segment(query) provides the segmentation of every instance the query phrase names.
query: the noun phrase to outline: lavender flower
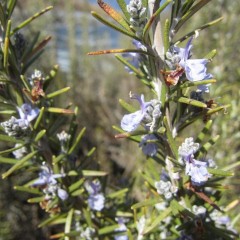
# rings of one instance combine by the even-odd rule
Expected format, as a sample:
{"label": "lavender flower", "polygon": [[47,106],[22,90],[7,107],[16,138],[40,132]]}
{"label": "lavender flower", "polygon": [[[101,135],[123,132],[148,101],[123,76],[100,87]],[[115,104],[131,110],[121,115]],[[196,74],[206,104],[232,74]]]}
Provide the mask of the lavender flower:
{"label": "lavender flower", "polygon": [[104,208],[105,198],[103,194],[103,193],[99,192],[101,191],[101,185],[99,181],[97,180],[93,181],[89,181],[85,182],[85,187],[89,194],[88,203],[90,208],[97,211],[101,211]]}
{"label": "lavender flower", "polygon": [[131,27],[136,31],[136,36],[141,36],[142,34],[142,32],[146,22],[145,16],[146,8],[144,7],[142,7],[142,1],[140,0],[130,0],[129,4],[127,6],[127,10],[129,13],[131,17],[130,18]]}
{"label": "lavender flower", "polygon": [[190,138],[186,138],[184,142],[179,148],[178,151],[179,155],[186,160],[187,159],[188,159],[193,156],[194,153],[199,149],[199,145],[198,143],[194,143],[193,139],[191,136]]}
{"label": "lavender flower", "polygon": [[207,168],[208,165],[207,162],[199,161],[194,159],[194,155],[193,155],[199,148],[199,144],[193,142],[193,138],[187,138],[183,144],[179,147],[178,152],[179,154],[185,161],[186,166],[185,171],[186,175],[190,175],[192,183],[199,186],[205,183],[211,176],[212,175],[208,173]]}
{"label": "lavender flower", "polygon": [[19,149],[17,149],[12,152],[16,159],[21,159],[27,152],[27,148],[24,146],[20,148],[17,147],[23,146],[21,145],[23,144],[18,144],[18,142],[15,146],[15,148],[17,148]]}
{"label": "lavender flower", "polygon": [[159,139],[153,134],[149,134],[147,135],[142,136],[141,142],[139,143],[139,147],[141,147],[144,154],[148,156],[154,157],[157,153],[158,145],[157,147],[156,141]]}
{"label": "lavender flower", "polygon": [[[180,66],[184,69],[186,76],[186,78],[190,81],[198,81],[212,78],[212,74],[207,73],[207,68],[206,66],[209,61],[208,59],[190,59],[191,55],[192,42],[193,38],[192,36],[187,43],[185,48],[181,48],[174,46],[170,52],[167,52],[166,56],[168,59],[166,61],[168,65],[171,69],[175,69],[178,67],[176,66]],[[205,92],[209,92],[209,88],[207,87],[210,85],[201,85],[198,87],[198,91]]]}
{"label": "lavender flower", "polygon": [[39,186],[43,186],[44,188],[44,190],[43,190],[46,195],[45,198],[48,199],[52,199],[57,194],[60,199],[65,200],[68,198],[68,194],[64,189],[60,188],[56,180],[56,178],[64,177],[66,175],[62,174],[53,174],[53,172],[50,167],[43,163],[43,165],[41,167],[42,171],[39,174],[39,178],[31,185],[35,187]]}
{"label": "lavender flower", "polygon": [[124,115],[124,116],[121,121],[121,127],[124,131],[131,132],[135,130],[140,124],[144,118],[147,108],[150,104],[150,102],[145,102],[144,100],[144,96],[142,93],[141,98],[139,95],[131,94],[130,92],[130,97],[131,99],[135,99],[139,102],[140,106],[141,109],[133,113],[128,114]]}
{"label": "lavender flower", "polygon": [[40,111],[38,108],[32,108],[30,104],[24,104],[20,107],[22,108],[17,107],[19,115],[22,120],[26,120],[27,122],[28,123],[29,123],[36,118]]}
{"label": "lavender flower", "polygon": [[[119,227],[114,230],[117,232],[124,232],[128,229],[127,228],[125,224],[125,219],[121,217],[116,219],[119,225]],[[121,235],[118,235],[114,236],[114,240],[127,240],[129,239],[127,235],[125,234]]]}
{"label": "lavender flower", "polygon": [[157,190],[157,191],[160,195],[164,195],[164,196],[167,200],[171,199],[174,194],[178,191],[177,187],[172,185],[173,184],[169,181],[165,181],[161,180],[159,182],[155,182],[155,186]]}

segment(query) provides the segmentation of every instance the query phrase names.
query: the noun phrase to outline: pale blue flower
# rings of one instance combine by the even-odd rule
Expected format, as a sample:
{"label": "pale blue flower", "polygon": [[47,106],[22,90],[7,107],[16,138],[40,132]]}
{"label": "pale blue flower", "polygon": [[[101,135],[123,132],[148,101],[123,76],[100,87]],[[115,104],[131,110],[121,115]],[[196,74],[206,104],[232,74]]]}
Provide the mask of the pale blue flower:
{"label": "pale blue flower", "polygon": [[105,198],[102,193],[97,193],[99,194],[91,194],[88,199],[88,203],[90,208],[97,211],[101,211],[104,208]]}
{"label": "pale blue flower", "polygon": [[180,48],[179,51],[179,53],[181,60],[179,63],[180,66],[184,68],[186,76],[186,78],[190,81],[197,81],[205,79],[209,79],[213,76],[212,75],[207,73],[207,71],[206,64],[210,61],[206,59],[189,59],[190,57],[190,51],[192,47],[192,45],[191,43],[193,39],[193,38],[194,37],[190,38],[185,47],[184,50]]}
{"label": "pale blue flower", "polygon": [[24,120],[28,123],[35,119],[38,115],[40,111],[38,108],[32,108],[30,104],[25,104],[27,103],[23,104],[20,108],[18,107],[17,107],[19,115],[20,115],[20,119]]}
{"label": "pale blue flower", "polygon": [[[117,219],[119,226],[119,227],[114,230],[117,232],[124,232],[128,229],[127,228],[125,224],[125,222],[126,222],[124,218],[120,217],[121,218],[117,218]],[[114,240],[127,240],[129,239],[127,235],[123,233],[124,234],[120,235],[122,234],[114,236]]]}
{"label": "pale blue flower", "polygon": [[199,149],[199,145],[198,143],[194,143],[193,138],[186,138],[184,143],[180,146],[178,150],[179,156],[183,159],[186,166],[185,171],[186,175],[190,176],[191,178],[192,183],[196,185],[201,185],[205,183],[211,176],[211,174],[209,174],[207,169],[208,163],[206,162],[195,160],[193,154]]}
{"label": "pale blue flower", "polygon": [[136,99],[139,102],[140,106],[141,109],[133,113],[128,114],[124,115],[121,121],[121,127],[124,131],[131,132],[135,130],[140,124],[144,118],[147,108],[151,103],[150,102],[146,102],[144,101],[144,97],[143,93],[141,96],[135,94],[130,96],[132,99]]}
{"label": "pale blue flower", "polygon": [[101,191],[101,185],[99,181],[97,180],[93,181],[86,181],[85,183],[85,187],[89,194],[88,201],[89,207],[94,210],[99,211],[101,211],[104,207],[105,202],[105,198],[103,194],[99,191]]}
{"label": "pale blue flower", "polygon": [[191,177],[191,180],[194,185],[199,185],[199,186],[205,183],[211,176],[212,175],[208,173],[207,166],[207,162],[204,162],[193,159],[188,160],[190,161],[186,161],[186,166],[185,173]]}
{"label": "pale blue flower", "polygon": [[39,177],[32,185],[33,187],[42,186],[43,186],[43,191],[45,194],[45,198],[47,199],[51,199],[57,195],[60,199],[64,201],[68,198],[68,194],[65,190],[61,188],[56,180],[56,178],[64,177],[66,175],[62,174],[53,174],[53,172],[51,168],[44,163],[43,164],[41,167],[42,171],[39,173]]}
{"label": "pale blue flower", "polygon": [[[143,136],[140,143],[139,142],[139,147],[143,149],[142,150],[145,155],[153,157],[154,156],[157,154],[158,147],[156,143],[156,141],[159,139],[153,134],[148,134]],[[151,142],[148,142],[149,141]]]}
{"label": "pale blue flower", "polygon": [[51,184],[55,184],[57,183],[56,178],[59,178],[65,176],[62,174],[53,174],[53,172],[49,166],[47,166],[44,162],[43,165],[41,167],[42,171],[39,173],[39,177],[33,184],[33,186],[39,186]]}

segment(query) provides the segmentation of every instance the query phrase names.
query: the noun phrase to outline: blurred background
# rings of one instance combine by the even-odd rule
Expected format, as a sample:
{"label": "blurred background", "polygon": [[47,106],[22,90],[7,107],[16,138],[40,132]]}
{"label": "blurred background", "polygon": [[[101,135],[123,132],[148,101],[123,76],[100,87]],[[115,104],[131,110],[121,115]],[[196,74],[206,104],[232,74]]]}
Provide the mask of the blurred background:
{"label": "blurred background", "polygon": [[[118,126],[124,113],[118,102],[119,98],[129,101],[129,91],[140,93],[145,91],[137,79],[126,72],[123,65],[115,59],[114,55],[96,56],[87,56],[87,52],[105,49],[118,48],[126,48],[131,46],[131,39],[125,37],[101,24],[91,16],[90,11],[93,10],[106,16],[96,4],[96,0],[35,0],[34,4],[29,0],[19,0],[14,15],[16,20],[11,23],[15,26],[38,11],[50,5],[54,6],[53,10],[29,25],[25,30],[21,32],[25,36],[26,40],[39,31],[41,32],[40,40],[49,35],[53,38],[40,59],[34,67],[46,73],[57,63],[60,67],[56,83],[60,87],[68,86],[72,87],[68,94],[67,101],[79,106],[79,125],[88,127],[82,147],[82,152],[96,145],[97,149],[94,157],[101,169],[110,172],[109,181],[116,185],[123,186],[127,179],[133,180],[137,187],[138,179],[135,169],[143,168],[146,161],[135,144],[124,139],[116,140],[113,136],[117,133],[112,129],[112,125]],[[208,156],[213,158],[220,167],[225,166],[240,160],[240,110],[239,106],[240,86],[240,58],[239,37],[240,33],[239,22],[240,5],[238,1],[224,0],[213,0],[192,19],[177,36],[180,37],[185,33],[219,17],[224,16],[223,20],[215,26],[203,31],[195,41],[194,53],[199,59],[213,49],[217,49],[218,53],[213,62],[209,66],[209,70],[218,81],[211,89],[211,97],[218,105],[231,104],[231,108],[226,111],[212,117],[214,121],[213,135],[221,134],[220,139]],[[4,181],[0,178],[0,240],[15,240],[19,239],[30,240],[37,239],[42,240],[47,239],[49,229],[38,229],[37,225],[44,216],[43,210],[39,210],[38,206],[26,203],[27,196],[22,193],[14,191],[12,187],[20,179],[12,178]],[[235,172],[235,176],[228,180],[229,187],[223,200],[228,202],[239,197],[240,192],[239,167]],[[115,0],[104,1],[109,3],[114,7],[118,7]],[[195,126],[200,130],[203,124],[199,121]],[[6,170],[7,166],[1,166],[1,173]],[[139,195],[136,186],[134,194]],[[33,69],[28,74],[32,74]]]}

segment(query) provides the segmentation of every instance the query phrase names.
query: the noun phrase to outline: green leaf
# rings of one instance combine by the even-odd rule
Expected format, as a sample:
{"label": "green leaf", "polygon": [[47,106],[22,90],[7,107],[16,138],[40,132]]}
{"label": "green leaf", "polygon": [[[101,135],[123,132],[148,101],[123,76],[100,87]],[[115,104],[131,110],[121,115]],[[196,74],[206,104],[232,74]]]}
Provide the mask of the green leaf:
{"label": "green leaf", "polygon": [[1,26],[6,26],[6,17],[5,10],[3,8],[2,4],[0,4],[0,18]]}
{"label": "green leaf", "polygon": [[68,154],[72,154],[74,150],[75,150],[82,138],[86,130],[86,128],[83,128],[78,135],[75,141],[72,146],[68,152]]}
{"label": "green leaf", "polygon": [[171,212],[172,211],[170,207],[169,207],[166,209],[153,220],[152,224],[145,229],[143,233],[143,235],[150,233],[150,232],[160,224],[160,222],[164,220]]}
{"label": "green leaf", "polygon": [[52,107],[48,107],[47,109],[46,107],[46,111],[53,113],[57,113],[68,114],[74,114],[74,112],[72,110],[68,109],[58,108]]}
{"label": "green leaf", "polygon": [[91,13],[94,18],[95,18],[104,24],[121,33],[135,39],[139,41],[140,39],[131,32],[124,30],[126,29],[120,28],[107,21],[102,17],[95,12],[93,10]]}
{"label": "green leaf", "polygon": [[119,55],[115,55],[115,56],[117,59],[118,60],[126,66],[136,74],[136,76],[138,76],[142,78],[146,77],[145,76],[139,69],[135,67],[126,60],[126,59]]}
{"label": "green leaf", "polygon": [[180,85],[180,88],[183,89],[188,87],[192,87],[196,86],[209,84],[214,83],[216,83],[216,79],[208,79],[206,80],[196,81],[190,82],[192,81],[188,81]]}
{"label": "green leaf", "polygon": [[194,106],[202,108],[207,108],[207,105],[204,103],[200,101],[197,101],[197,100],[184,97],[179,97],[176,96],[172,97],[168,100],[171,100],[177,102],[183,103]]}
{"label": "green leaf", "polygon": [[217,51],[218,50],[214,49],[213,50],[208,53],[208,54],[204,56],[205,59],[209,59],[210,60],[212,59],[216,56],[217,52]]}
{"label": "green leaf", "polygon": [[0,156],[0,163],[11,164],[12,165],[16,164],[19,160],[18,160],[14,158],[7,158]]}
{"label": "green leaf", "polygon": [[66,218],[67,214],[63,213],[65,214],[58,214],[51,216],[39,224],[38,227],[41,228],[47,225],[54,224],[54,222],[60,219],[65,219],[66,221]]}
{"label": "green leaf", "polygon": [[218,135],[212,138],[202,146],[201,147],[197,152],[195,155],[197,158],[201,155],[199,154],[204,154],[208,152],[211,147],[216,143],[220,136]]}
{"label": "green leaf", "polygon": [[46,134],[46,130],[44,129],[40,131],[37,135],[34,140],[34,142],[37,142]]}
{"label": "green leaf", "polygon": [[[73,218],[74,210],[72,207],[68,212],[68,214],[66,220],[64,233],[66,234],[70,232]],[[70,238],[68,237],[63,238],[66,240],[70,240]]]}
{"label": "green leaf", "polygon": [[155,189],[155,180],[145,174],[146,173],[140,172],[141,176]]}
{"label": "green leaf", "polygon": [[148,206],[153,206],[161,201],[158,199],[149,199],[144,201],[143,202],[137,203],[131,206],[132,211],[133,210],[138,208],[142,208]]}
{"label": "green leaf", "polygon": [[4,68],[7,70],[8,63],[9,49],[10,34],[11,26],[11,20],[8,20],[6,32],[6,35],[4,41],[4,47],[3,52],[4,56],[3,63]]}
{"label": "green leaf", "polygon": [[37,118],[33,127],[33,128],[35,131],[38,127],[40,123],[43,116],[43,114],[45,109],[43,106],[40,110],[39,114]]}
{"label": "green leaf", "polygon": [[48,99],[53,98],[59,95],[68,91],[69,89],[70,91],[70,87],[66,87],[62,89],[61,89],[46,95],[47,100]]}
{"label": "green leaf", "polygon": [[196,32],[199,32],[206,28],[210,27],[218,23],[222,20],[223,20],[223,17],[221,17],[219,18],[214,20],[208,23],[203,25],[188,33],[176,41],[175,44],[178,44],[183,41],[192,36],[196,34]]}
{"label": "green leaf", "polygon": [[105,227],[99,229],[98,232],[99,235],[104,235],[110,233],[115,232],[116,229],[120,227],[118,226],[120,225],[116,224],[114,225],[113,225]]}
{"label": "green leaf", "polygon": [[99,177],[108,175],[108,173],[103,171],[86,170],[82,170],[82,173],[84,177],[97,177],[97,176]]}
{"label": "green leaf", "polygon": [[195,218],[195,215],[190,211],[181,205],[180,206],[179,202],[174,199],[173,199],[170,204],[170,206],[174,215],[178,215],[179,213],[184,214],[184,215],[189,217],[193,219]]}
{"label": "green leaf", "polygon": [[156,19],[161,13],[172,1],[173,0],[166,0],[159,9],[155,12],[154,13],[148,21],[145,26],[143,30],[143,38],[146,42],[148,35],[149,31],[152,25],[155,21]]}
{"label": "green leaf", "polygon": [[17,1],[18,0],[9,0],[8,3],[7,9],[8,15],[9,20],[11,16],[16,5]]}
{"label": "green leaf", "polygon": [[208,172],[214,175],[219,176],[225,176],[223,177],[228,176],[234,176],[234,173],[229,171],[225,171],[221,169],[217,169],[210,168],[206,169],[209,171]]}
{"label": "green leaf", "polygon": [[39,12],[35,14],[31,17],[26,20],[20,24],[11,32],[11,36],[16,32],[23,28],[24,27],[37,18],[43,14],[47,12],[53,8],[54,7],[50,6],[46,8]]}
{"label": "green leaf", "polygon": [[96,151],[96,147],[93,147],[86,155],[86,157],[88,157],[92,156],[92,154]]}
{"label": "green leaf", "polygon": [[14,138],[6,135],[0,134],[0,141],[9,142],[16,143],[20,143],[24,144],[24,141],[23,140]]}
{"label": "green leaf", "polygon": [[10,175],[15,171],[21,168],[24,164],[26,162],[32,158],[38,151],[33,151],[35,152],[30,153],[20,160],[14,165],[6,172],[2,174],[2,178],[4,179]]}
{"label": "green leaf", "polygon": [[119,99],[119,102],[121,106],[129,112],[132,113],[138,110],[138,109],[129,104],[122,99]]}
{"label": "green leaf", "polygon": [[42,195],[42,192],[35,188],[26,187],[20,186],[14,186],[14,189],[18,191],[26,192],[39,195]]}
{"label": "green leaf", "polygon": [[131,31],[133,30],[129,27],[129,25],[121,15],[114,9],[109,5],[105,3],[101,0],[99,0],[97,1],[99,6],[111,17],[118,23],[128,31],[132,32]]}
{"label": "green leaf", "polygon": [[122,197],[126,196],[126,192],[127,194],[129,190],[128,188],[125,188],[118,191],[114,192],[113,192],[108,195],[107,194],[107,198],[111,198],[112,199],[120,197]]}
{"label": "green leaf", "polygon": [[199,134],[196,140],[196,142],[201,144],[204,139],[208,134],[209,136],[210,131],[213,121],[211,120],[209,120],[206,124],[202,130]]}
{"label": "green leaf", "polygon": [[128,20],[130,17],[130,15],[128,11],[127,10],[126,4],[125,0],[117,0],[117,2],[122,11]]}
{"label": "green leaf", "polygon": [[80,185],[81,187],[85,180],[85,178],[81,178],[81,179],[74,183],[69,186],[68,190],[70,193],[78,189],[79,189]]}
{"label": "green leaf", "polygon": [[179,21],[176,26],[174,30],[175,30],[176,33],[188,19],[189,19],[198,11],[204,6],[212,0],[202,0],[200,1],[196,4],[188,11],[187,12]]}
{"label": "green leaf", "polygon": [[167,52],[170,46],[169,38],[170,24],[169,19],[167,19],[165,20],[164,31],[164,45],[165,53]]}
{"label": "green leaf", "polygon": [[38,203],[43,201],[45,197],[46,196],[40,196],[42,197],[37,197],[28,199],[27,202],[30,203]]}

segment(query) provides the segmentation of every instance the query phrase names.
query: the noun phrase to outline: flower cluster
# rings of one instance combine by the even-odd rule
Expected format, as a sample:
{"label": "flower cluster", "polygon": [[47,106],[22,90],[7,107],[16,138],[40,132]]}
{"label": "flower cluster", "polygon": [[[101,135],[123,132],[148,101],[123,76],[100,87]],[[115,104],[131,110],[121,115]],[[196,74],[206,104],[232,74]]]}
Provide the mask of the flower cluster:
{"label": "flower cluster", "polygon": [[51,168],[44,162],[41,167],[42,171],[39,174],[39,178],[31,185],[34,187],[40,187],[42,188],[45,195],[45,200],[50,201],[57,195],[60,199],[64,201],[65,200],[68,198],[68,192],[67,194],[66,190],[62,189],[56,179],[56,178],[60,178],[66,176],[63,174],[53,174],[53,172]]}
{"label": "flower cluster", "polygon": [[93,181],[86,181],[85,183],[85,187],[86,189],[89,194],[88,202],[89,206],[92,210],[100,211],[104,208],[105,198],[103,194],[102,192],[101,194],[101,184],[98,179]]}
{"label": "flower cluster", "polygon": [[28,133],[30,122],[36,118],[39,113],[39,109],[37,108],[32,108],[30,104],[24,103],[21,107],[17,107],[17,108],[20,118],[18,119],[13,116],[8,121],[0,123],[4,130],[9,136],[17,137],[26,136]]}
{"label": "flower cluster", "polygon": [[186,165],[185,169],[185,173],[191,177],[191,182],[196,185],[202,185],[212,176],[208,172],[207,168],[208,164],[207,162],[199,161],[194,159],[194,153],[196,153],[199,148],[199,144],[198,143],[194,143],[193,138],[186,138],[184,143],[179,147],[178,152],[180,157],[181,157],[180,161],[181,163],[183,159],[184,160]]}
{"label": "flower cluster", "polygon": [[164,197],[168,200],[172,198],[175,193],[177,193],[178,189],[175,185],[174,187],[170,181],[166,181],[160,180],[159,182],[155,182],[155,186],[157,190],[157,191],[160,195],[164,195]]}
{"label": "flower cluster", "polygon": [[158,100],[154,99],[149,102],[145,102],[143,93],[141,96],[134,94],[133,95],[130,91],[130,97],[131,99],[135,99],[139,102],[140,106],[140,110],[136,111],[136,112],[124,115],[121,121],[121,127],[124,131],[131,132],[137,129],[138,126],[142,123],[144,123],[144,126],[146,130],[150,130],[152,132],[156,130],[157,130],[158,124],[160,122],[158,122],[161,116],[161,109],[160,111],[161,106],[161,102]]}
{"label": "flower cluster", "polygon": [[146,12],[146,8],[142,6],[142,1],[140,0],[130,0],[129,4],[127,6],[127,11],[129,12],[130,16],[130,22],[131,26],[136,32],[136,36],[141,36],[142,34],[143,29],[146,23],[145,12]]}
{"label": "flower cluster", "polygon": [[[173,85],[176,85],[180,77],[185,73],[186,78],[190,81],[198,81],[212,78],[212,74],[207,73],[207,69],[206,64],[210,61],[207,59],[190,59],[191,55],[191,53],[193,37],[191,37],[184,48],[180,48],[176,46],[173,46],[166,54],[166,58],[167,58],[166,62],[171,70],[173,70],[173,72],[169,74],[168,78],[171,78],[174,83]],[[209,92],[209,90],[208,85],[201,85],[197,87],[200,92]]]}

